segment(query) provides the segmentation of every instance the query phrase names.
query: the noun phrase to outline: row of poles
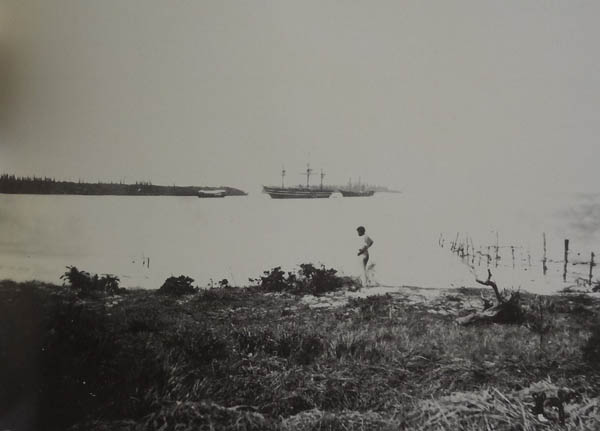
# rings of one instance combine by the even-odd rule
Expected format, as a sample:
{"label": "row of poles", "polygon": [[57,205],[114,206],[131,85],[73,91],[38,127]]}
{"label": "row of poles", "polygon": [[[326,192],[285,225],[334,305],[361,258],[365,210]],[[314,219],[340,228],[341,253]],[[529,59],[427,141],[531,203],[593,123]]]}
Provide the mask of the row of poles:
{"label": "row of poles", "polygon": [[[501,261],[500,250],[505,249],[510,250],[512,259],[512,268],[516,267],[515,251],[523,250],[523,247],[516,246],[512,245],[508,246],[500,246],[499,241],[499,235],[496,231],[496,245],[480,246],[477,250],[472,239],[469,235],[460,236],[457,232],[455,239],[448,242],[442,233],[441,233],[437,244],[444,249],[448,244],[451,252],[454,253],[466,262],[469,266],[474,267],[477,259],[477,265],[481,266],[483,260],[488,267],[494,266],[498,267]],[[567,280],[568,267],[570,250],[570,243],[569,239],[564,239],[564,257],[562,261],[553,261],[547,258],[547,243],[546,234],[543,232],[543,247],[542,270],[545,276],[548,271],[548,263],[563,263],[563,282]],[[596,265],[595,260],[595,253],[591,252],[590,258],[589,262],[577,262],[577,264],[588,265],[589,269],[587,276],[584,280],[588,285],[592,285],[593,275],[593,269]],[[528,249],[526,257],[520,260],[527,262],[528,267],[532,267],[532,260],[530,251]]]}

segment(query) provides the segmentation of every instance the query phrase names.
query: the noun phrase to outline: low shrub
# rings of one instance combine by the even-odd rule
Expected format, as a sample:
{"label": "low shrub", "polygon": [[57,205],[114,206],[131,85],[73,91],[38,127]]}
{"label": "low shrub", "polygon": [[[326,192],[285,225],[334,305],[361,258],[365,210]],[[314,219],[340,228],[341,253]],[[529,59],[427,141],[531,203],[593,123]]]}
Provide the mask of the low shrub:
{"label": "low shrub", "polygon": [[301,264],[298,272],[301,291],[306,291],[316,295],[332,291],[339,290],[343,285],[344,279],[338,276],[336,270],[332,268],[326,269],[322,264],[320,268],[316,268],[313,264],[307,263],[309,264]]}
{"label": "low shrub", "polygon": [[261,291],[272,292],[277,292],[290,291],[295,283],[295,275],[290,272],[287,275],[279,266],[263,272],[264,275],[257,279],[250,279],[249,282],[257,284]]}
{"label": "low shrub", "polygon": [[163,295],[176,296],[180,296],[192,294],[196,293],[199,289],[191,284],[195,281],[192,278],[182,275],[178,277],[172,276],[166,279],[162,286],[158,289],[157,293]]}
{"label": "low shrub", "polygon": [[292,272],[285,273],[280,267],[276,267],[268,271],[264,271],[264,275],[257,279],[250,279],[251,282],[256,284],[259,289],[266,292],[286,292],[299,295],[303,295],[307,294],[318,295],[338,290],[342,288],[349,281],[344,277],[340,277],[335,269],[331,268],[327,268],[323,265],[316,267],[310,263],[300,264],[300,267],[296,273]]}
{"label": "low shrub", "polygon": [[74,266],[67,266],[67,270],[60,278],[64,282],[68,282],[70,287],[82,295],[97,293],[117,294],[124,290],[119,288],[119,278],[110,274],[106,274],[100,277],[96,274],[92,275],[85,271],[80,271]]}

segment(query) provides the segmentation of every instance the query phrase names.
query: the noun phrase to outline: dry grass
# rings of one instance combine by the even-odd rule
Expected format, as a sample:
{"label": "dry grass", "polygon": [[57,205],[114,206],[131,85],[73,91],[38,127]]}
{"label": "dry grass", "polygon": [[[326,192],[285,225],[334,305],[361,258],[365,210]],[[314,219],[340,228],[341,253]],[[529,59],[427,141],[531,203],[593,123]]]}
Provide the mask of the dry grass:
{"label": "dry grass", "polygon": [[[254,289],[221,288],[173,298],[142,291],[83,300],[58,287],[0,282],[0,293],[3,381],[0,394],[6,405],[0,413],[0,426],[19,428],[6,419],[17,402],[38,393],[37,423],[48,429],[64,429],[76,423],[75,429],[170,430],[200,429],[249,430],[380,430],[405,429],[428,430],[477,430],[600,429],[599,391],[600,371],[586,363],[582,354],[599,308],[597,302],[556,296],[546,311],[546,321],[553,323],[543,343],[529,324],[459,327],[452,316],[429,313],[426,307],[409,304],[391,295],[352,300],[345,308],[317,310],[303,306],[296,295],[262,293]],[[565,402],[566,422],[561,426],[550,406],[541,419],[533,412],[532,389],[552,392],[561,387],[576,395]],[[16,359],[28,355],[36,359],[17,366]],[[479,295],[479,291],[468,293],[456,291],[454,296]],[[534,298],[523,297],[533,305]]]}

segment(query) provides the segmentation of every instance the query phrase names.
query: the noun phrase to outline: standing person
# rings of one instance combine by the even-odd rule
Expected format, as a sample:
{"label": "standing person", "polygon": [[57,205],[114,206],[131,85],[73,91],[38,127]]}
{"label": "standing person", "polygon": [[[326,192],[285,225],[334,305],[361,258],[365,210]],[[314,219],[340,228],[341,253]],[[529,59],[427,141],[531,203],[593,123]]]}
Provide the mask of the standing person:
{"label": "standing person", "polygon": [[366,229],[362,226],[357,227],[358,237],[364,237],[364,245],[360,248],[358,252],[358,256],[363,256],[362,260],[365,279],[365,286],[369,288],[370,282],[368,273],[368,269],[367,265],[369,260],[369,248],[373,245],[374,241],[366,234]]}

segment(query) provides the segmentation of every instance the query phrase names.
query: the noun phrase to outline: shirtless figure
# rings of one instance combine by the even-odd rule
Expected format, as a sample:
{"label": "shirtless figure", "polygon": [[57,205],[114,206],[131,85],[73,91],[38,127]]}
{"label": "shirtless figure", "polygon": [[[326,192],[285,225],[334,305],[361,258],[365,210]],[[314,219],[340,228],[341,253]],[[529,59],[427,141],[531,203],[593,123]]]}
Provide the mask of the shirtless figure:
{"label": "shirtless figure", "polygon": [[364,246],[359,249],[358,256],[363,256],[362,260],[365,279],[365,286],[369,288],[370,282],[368,274],[368,269],[367,265],[369,260],[369,253],[368,249],[371,247],[374,242],[367,234],[366,236],[366,229],[362,226],[357,227],[358,237],[364,237]]}

